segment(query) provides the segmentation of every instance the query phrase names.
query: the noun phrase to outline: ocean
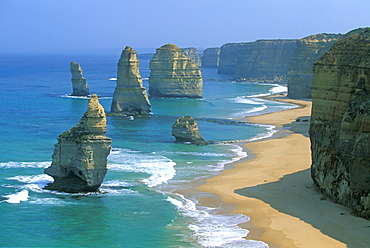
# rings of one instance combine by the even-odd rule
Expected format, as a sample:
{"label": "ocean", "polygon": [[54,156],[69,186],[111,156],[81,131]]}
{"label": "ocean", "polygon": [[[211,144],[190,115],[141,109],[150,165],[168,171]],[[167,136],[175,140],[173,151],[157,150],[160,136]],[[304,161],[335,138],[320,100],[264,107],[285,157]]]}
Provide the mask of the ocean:
{"label": "ocean", "polygon": [[[151,99],[152,114],[149,118],[140,117],[132,119],[125,117],[107,116],[107,136],[112,138],[112,151],[108,158],[108,172],[102,185],[100,193],[72,194],[44,190],[43,187],[53,179],[42,172],[50,165],[56,137],[76,124],[87,109],[87,99],[83,97],[71,97],[72,89],[69,62],[74,61],[80,64],[92,94],[97,94],[105,110],[109,112],[115,85],[117,65],[121,53],[68,53],[46,54],[0,54],[0,123],[2,134],[0,138],[0,216],[1,222],[0,247],[268,247],[264,242],[242,239],[249,232],[237,226],[249,220],[249,216],[230,214],[221,214],[216,209],[199,205],[196,195],[190,197],[177,193],[201,178],[206,178],[217,174],[229,164],[249,155],[234,141],[248,141],[270,136],[275,132],[272,126],[251,124],[239,121],[242,117],[277,111],[294,107],[289,104],[266,100],[257,97],[278,93],[285,93],[287,87],[275,84],[230,81],[228,76],[217,74],[217,68],[202,68],[204,82],[203,99]],[[182,115],[189,115],[195,118],[199,126],[200,133],[204,139],[216,143],[206,146],[197,146],[175,143],[171,131],[172,124]],[[149,58],[140,56],[140,70],[144,85],[148,90]]]}

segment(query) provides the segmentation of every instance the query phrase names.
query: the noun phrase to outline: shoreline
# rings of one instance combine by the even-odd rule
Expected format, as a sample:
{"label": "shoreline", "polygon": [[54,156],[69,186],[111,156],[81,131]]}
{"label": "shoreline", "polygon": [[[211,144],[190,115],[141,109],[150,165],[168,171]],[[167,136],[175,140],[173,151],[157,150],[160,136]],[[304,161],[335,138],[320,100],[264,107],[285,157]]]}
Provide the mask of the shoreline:
{"label": "shoreline", "polygon": [[[220,214],[230,213],[247,215],[251,221],[238,225],[248,230],[247,240],[256,240],[266,242],[271,248],[284,247],[366,247],[370,241],[368,233],[370,229],[370,222],[364,219],[353,216],[348,208],[326,199],[313,183],[310,177],[309,169],[311,164],[310,143],[308,136],[309,119],[311,108],[311,101],[297,100],[273,96],[268,99],[288,102],[300,106],[295,108],[257,116],[248,117],[247,121],[252,123],[274,125],[278,131],[272,137],[254,141],[237,143],[249,153],[247,157],[231,164],[226,165],[224,170],[220,174],[197,183],[193,185],[200,196],[199,204],[204,206],[220,208]],[[300,121],[296,121],[299,116]]]}

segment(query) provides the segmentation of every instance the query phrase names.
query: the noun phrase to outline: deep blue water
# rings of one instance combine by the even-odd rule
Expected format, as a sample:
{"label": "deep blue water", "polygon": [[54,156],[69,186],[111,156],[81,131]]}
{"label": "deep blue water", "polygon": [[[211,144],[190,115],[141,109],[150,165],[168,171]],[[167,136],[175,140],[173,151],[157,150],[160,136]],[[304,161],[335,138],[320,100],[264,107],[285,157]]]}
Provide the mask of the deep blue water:
{"label": "deep blue water", "polygon": [[[203,99],[151,99],[153,115],[149,118],[137,118],[133,120],[123,117],[107,116],[107,136],[112,138],[113,150],[108,159],[109,170],[99,194],[69,194],[43,190],[43,186],[52,179],[44,174],[43,170],[50,165],[56,137],[76,124],[87,109],[87,99],[68,97],[72,90],[70,79],[69,63],[74,60],[81,65],[91,93],[99,94],[102,106],[109,112],[114,89],[117,65],[120,54],[2,54],[0,58],[0,124],[2,132],[0,139],[0,198],[0,216],[2,227],[0,234],[0,246],[5,247],[200,247],[265,247],[263,242],[246,241],[240,237],[247,235],[247,231],[239,228],[237,224],[247,221],[248,216],[215,214],[213,210],[198,205],[196,200],[174,193],[198,178],[217,174],[226,164],[246,156],[242,148],[232,143],[222,143],[222,141],[248,140],[271,135],[271,127],[247,124],[239,121],[241,117],[275,111],[291,107],[290,105],[263,100],[257,96],[286,91],[285,87],[269,84],[230,82],[227,76],[217,74],[216,69],[202,68],[204,82]],[[197,120],[201,134],[205,140],[214,140],[216,144],[205,146],[196,146],[174,143],[170,128],[177,118],[184,115],[191,115]],[[144,86],[148,87],[149,60],[140,60],[140,71],[144,81]]]}

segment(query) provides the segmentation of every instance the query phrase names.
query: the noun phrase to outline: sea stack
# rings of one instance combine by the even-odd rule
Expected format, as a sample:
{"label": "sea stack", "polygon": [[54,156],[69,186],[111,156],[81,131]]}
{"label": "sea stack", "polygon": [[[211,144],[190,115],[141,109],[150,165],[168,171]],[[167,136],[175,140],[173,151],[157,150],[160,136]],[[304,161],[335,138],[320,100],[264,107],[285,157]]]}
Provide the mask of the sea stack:
{"label": "sea stack", "polygon": [[98,190],[107,172],[107,158],[111,149],[111,139],[106,136],[106,116],[104,112],[104,108],[100,105],[97,95],[94,94],[89,101],[87,111],[76,126],[61,134],[57,137],[58,142],[55,146],[51,166],[45,169],[45,173],[53,177],[55,181],[47,185],[45,189],[61,191],[73,193],[82,192],[94,192]]}
{"label": "sea stack", "polygon": [[192,47],[190,48],[185,48],[183,49],[184,55],[191,59],[193,61],[196,66],[201,67],[202,65],[201,59],[199,55],[199,51],[196,48]]}
{"label": "sea stack", "polygon": [[312,156],[311,176],[313,180],[325,194],[335,201],[351,208],[356,215],[370,219],[370,28],[362,32],[354,34],[335,43],[330,50],[321,57],[314,65],[312,88],[312,113],[310,129]]}
{"label": "sea stack", "polygon": [[198,125],[194,118],[190,116],[184,116],[179,118],[178,118],[172,127],[172,135],[176,138],[176,142],[180,143],[189,142],[192,144],[197,145],[206,145],[210,143],[206,141],[200,136],[199,131]]}
{"label": "sea stack", "polygon": [[111,114],[126,115],[148,115],[151,111],[151,105],[149,101],[145,87],[143,87],[142,78],[139,72],[139,62],[136,51],[127,45],[126,48],[122,51],[120,59],[118,64],[117,77],[117,84],[113,96],[113,100],[111,106]]}
{"label": "sea stack", "polygon": [[213,67],[217,68],[219,64],[219,62],[220,48],[216,47],[217,48],[208,48],[204,50],[202,57],[202,67]]}
{"label": "sea stack", "polygon": [[82,70],[79,64],[75,62],[71,61],[73,62],[70,62],[70,68],[72,76],[71,82],[72,80],[73,93],[70,95],[75,96],[88,96],[89,94],[89,88],[87,84],[86,80],[83,76],[82,78]]}
{"label": "sea stack", "polygon": [[149,79],[149,91],[150,97],[179,97],[198,98],[202,98],[202,92],[203,82],[200,69],[196,66],[192,60],[185,56],[183,50],[172,44],[167,44],[157,49],[149,66],[151,71]]}

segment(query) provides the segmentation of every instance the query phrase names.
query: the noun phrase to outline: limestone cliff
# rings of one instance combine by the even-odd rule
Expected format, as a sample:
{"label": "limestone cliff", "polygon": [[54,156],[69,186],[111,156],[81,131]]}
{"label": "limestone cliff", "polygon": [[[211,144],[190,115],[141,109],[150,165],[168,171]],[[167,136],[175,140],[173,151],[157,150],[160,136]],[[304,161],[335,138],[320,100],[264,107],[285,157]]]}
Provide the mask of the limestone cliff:
{"label": "limestone cliff", "polygon": [[189,58],[184,55],[183,50],[172,44],[167,44],[157,49],[150,63],[149,91],[150,97],[178,97],[201,98],[202,94],[203,81],[200,69]]}
{"label": "limestone cliff", "polygon": [[151,106],[147,95],[145,87],[143,87],[142,79],[139,72],[139,62],[136,55],[136,51],[130,47],[126,46],[126,48],[122,51],[120,59],[118,64],[117,75],[117,85],[114,92],[113,96],[113,100],[111,106],[111,114],[132,115],[144,115],[149,114],[151,110]]}
{"label": "limestone cliff", "polygon": [[196,48],[192,47],[190,48],[185,48],[183,49],[184,55],[191,59],[193,61],[196,66],[201,67],[202,65],[201,59],[199,55],[199,51]]}
{"label": "limestone cliff", "polygon": [[72,61],[70,64],[70,68],[72,76],[71,82],[72,80],[73,93],[70,95],[75,96],[88,96],[89,94],[89,88],[87,84],[86,80],[83,76],[82,78],[82,70],[79,64],[75,62]]}
{"label": "limestone cliff", "polygon": [[244,43],[240,45],[236,61],[236,71],[234,77],[235,79],[253,81],[286,82],[286,78],[288,71],[288,65],[296,46],[296,40],[276,39],[278,40],[258,40],[254,42]]}
{"label": "limestone cliff", "polygon": [[237,60],[239,53],[239,51],[241,47],[244,43],[228,43],[223,45],[222,45],[220,49],[219,61],[218,72],[220,74],[226,74],[233,75],[236,73],[237,67]]}
{"label": "limestone cliff", "polygon": [[87,111],[76,126],[61,134],[57,137],[58,142],[55,146],[51,166],[45,169],[45,173],[53,177],[55,181],[44,188],[51,190],[55,190],[67,192],[92,192],[97,191],[103,180],[107,172],[107,158],[111,149],[111,139],[105,136],[106,130],[106,118],[103,107],[99,103],[97,95],[94,94],[89,101]]}
{"label": "limestone cliff", "polygon": [[200,145],[207,145],[209,142],[206,141],[200,136],[197,122],[190,116],[185,116],[178,118],[172,127],[172,135],[176,138],[176,142],[180,142],[181,143],[186,142],[190,142],[191,144]]}
{"label": "limestone cliff", "polygon": [[220,48],[208,48],[204,50],[202,58],[202,67],[218,67],[219,64]]}
{"label": "limestone cliff", "polygon": [[326,195],[330,196],[334,201],[348,206],[353,209],[354,213],[359,216],[370,219],[370,96],[370,28],[362,32],[352,35],[335,43],[330,50],[321,57],[314,65],[312,88],[312,113],[310,131],[312,158],[311,174],[314,181]]}
{"label": "limestone cliff", "polygon": [[291,98],[311,98],[311,90],[313,71],[313,65],[324,53],[328,51],[335,42],[339,40],[343,36],[340,34],[319,34],[306,37],[297,41],[297,46],[295,50],[289,63],[288,80],[288,96]]}

